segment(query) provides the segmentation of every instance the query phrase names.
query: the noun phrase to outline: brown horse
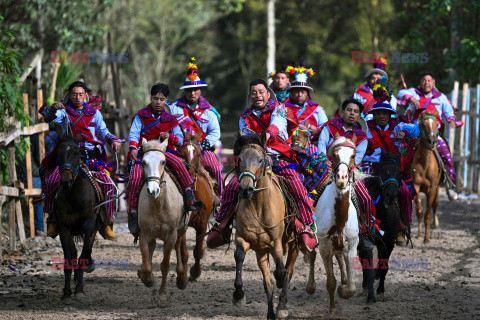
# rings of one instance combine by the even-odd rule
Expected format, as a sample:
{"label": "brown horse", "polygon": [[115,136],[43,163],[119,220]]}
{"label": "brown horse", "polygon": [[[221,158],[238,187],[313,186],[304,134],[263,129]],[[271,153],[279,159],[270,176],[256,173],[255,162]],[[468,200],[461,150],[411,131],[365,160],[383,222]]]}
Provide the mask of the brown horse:
{"label": "brown horse", "polygon": [[[436,212],[438,201],[439,186],[441,182],[441,175],[440,168],[435,155],[437,153],[436,146],[438,138],[438,130],[437,111],[424,110],[419,117],[419,122],[420,136],[417,142],[413,162],[411,167],[411,171],[415,188],[417,193],[415,197],[417,218],[418,218],[418,238],[422,238],[422,219],[423,211],[421,203],[421,197],[420,192],[425,193],[426,197],[427,207],[424,218],[425,228],[424,244],[429,242],[429,228],[435,229],[438,225],[438,221],[436,216]],[[432,223],[431,212],[433,212],[434,223]]]}
{"label": "brown horse", "polygon": [[[236,263],[236,277],[234,285],[233,302],[235,306],[245,303],[245,294],[243,288],[242,269],[246,253],[249,249],[255,251],[258,265],[263,275],[263,281],[268,300],[267,319],[276,319],[273,307],[274,285],[271,277],[269,255],[273,256],[276,267],[274,274],[278,288],[282,288],[277,309],[277,318],[283,318],[288,315],[287,304],[288,285],[292,276],[297,255],[297,248],[292,233],[286,231],[287,208],[281,191],[277,181],[271,170],[270,161],[265,151],[266,139],[266,134],[262,133],[261,137],[256,134],[238,135],[234,148],[234,152],[238,157],[237,177],[239,185],[239,200],[236,215],[236,250],[234,255]],[[288,257],[285,265],[283,261],[284,249],[288,245]]]}
{"label": "brown horse", "polygon": [[204,206],[191,214],[189,225],[193,227],[196,231],[196,242],[193,253],[195,262],[190,272],[190,281],[194,281],[201,275],[201,266],[200,262],[203,256],[206,247],[204,237],[205,237],[209,218],[215,207],[214,204],[216,196],[215,193],[215,180],[211,178],[209,174],[205,169],[201,162],[201,153],[200,142],[202,133],[199,129],[198,134],[186,133],[184,139],[184,145],[179,149],[183,159],[185,159],[188,171],[195,181],[195,196],[197,200],[203,202]]}
{"label": "brown horse", "polygon": [[310,132],[306,130],[304,130],[297,128],[293,133],[291,139],[291,145],[292,149],[299,151],[299,152],[308,153],[308,149],[311,143]]}

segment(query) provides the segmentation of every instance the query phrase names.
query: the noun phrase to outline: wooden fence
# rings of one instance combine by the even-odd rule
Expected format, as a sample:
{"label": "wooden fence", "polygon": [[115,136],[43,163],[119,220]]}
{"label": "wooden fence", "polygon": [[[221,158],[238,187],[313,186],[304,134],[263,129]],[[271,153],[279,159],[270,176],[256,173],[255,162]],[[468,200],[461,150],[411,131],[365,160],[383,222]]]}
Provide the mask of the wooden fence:
{"label": "wooden fence", "polygon": [[[4,202],[8,200],[9,224],[8,236],[9,238],[9,250],[14,251],[16,247],[16,237],[17,225],[19,238],[21,243],[25,242],[26,238],[20,198],[27,197],[30,227],[30,237],[35,237],[34,213],[32,197],[41,195],[41,189],[33,189],[32,162],[32,157],[30,149],[30,143],[25,155],[27,182],[26,186],[17,180],[15,161],[15,143],[19,142],[21,136],[27,136],[29,140],[32,135],[39,133],[39,158],[43,159],[45,155],[44,138],[44,132],[49,130],[48,124],[44,123],[40,123],[37,113],[38,109],[43,105],[43,94],[42,90],[38,90],[35,96],[30,98],[28,94],[24,94],[23,98],[25,109],[34,120],[34,125],[25,127],[21,127],[20,122],[10,119],[11,126],[9,132],[0,133],[0,146],[6,146],[8,149],[8,169],[9,177],[8,186],[0,186],[0,209]],[[0,243],[0,252],[2,249]],[[46,225],[44,222],[44,230]],[[45,217],[43,219],[45,223]]]}
{"label": "wooden fence", "polygon": [[447,129],[445,133],[445,137],[448,142],[454,161],[457,174],[457,191],[464,191],[468,193],[473,192],[479,193],[480,179],[480,154],[479,150],[480,122],[480,83],[474,87],[470,87],[467,83],[463,85],[462,89],[459,88],[459,82],[456,81],[450,97],[452,103],[459,111],[455,113],[457,119],[461,119],[464,123],[462,127],[454,129]]}

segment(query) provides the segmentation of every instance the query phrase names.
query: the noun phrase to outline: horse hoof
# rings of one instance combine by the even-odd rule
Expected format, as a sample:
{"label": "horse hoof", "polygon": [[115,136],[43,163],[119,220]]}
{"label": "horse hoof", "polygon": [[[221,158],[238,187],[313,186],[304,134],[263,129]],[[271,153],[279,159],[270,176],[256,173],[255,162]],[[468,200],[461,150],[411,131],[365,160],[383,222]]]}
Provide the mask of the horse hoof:
{"label": "horse hoof", "polygon": [[237,299],[234,297],[233,296],[232,302],[234,306],[238,307],[245,306],[246,304],[246,298],[245,294],[242,298],[238,299]]}
{"label": "horse hoof", "polygon": [[340,285],[337,289],[337,291],[340,297],[344,299],[348,299],[352,297],[355,293],[355,290],[348,290],[346,285]]}
{"label": "horse hoof", "polygon": [[83,291],[81,292],[75,293],[75,299],[81,301],[85,300],[87,296]]}
{"label": "horse hoof", "polygon": [[429,239],[424,239],[424,244],[428,244],[430,241]]}
{"label": "horse hoof", "polygon": [[165,292],[164,294],[160,294],[159,299],[158,297],[157,303],[158,307],[165,308],[167,305],[167,298]]}
{"label": "horse hoof", "polygon": [[418,233],[417,235],[417,239],[420,239],[424,237],[424,234],[422,233]]}
{"label": "horse hoof", "polygon": [[197,281],[197,277],[193,277],[191,274],[188,280],[188,281],[192,282],[196,282]]}
{"label": "horse hoof", "polygon": [[177,287],[181,290],[183,290],[187,287],[188,281],[187,281],[183,279],[177,278],[176,283]]}
{"label": "horse hoof", "polygon": [[385,300],[385,298],[384,293],[378,293],[377,291],[377,300],[381,302],[384,302]]}
{"label": "horse hoof", "polygon": [[375,304],[376,303],[375,299],[368,299],[366,303],[367,306],[370,306]]}
{"label": "horse hoof", "polygon": [[72,300],[71,295],[64,295],[66,294],[62,295],[61,300],[61,302],[62,300],[64,304],[71,304],[72,302]]}
{"label": "horse hoof", "polygon": [[431,223],[431,229],[435,229],[438,228],[439,224],[438,218],[436,215],[433,223]]}
{"label": "horse hoof", "polygon": [[277,309],[276,318],[279,319],[285,319],[287,318],[289,313],[288,310],[281,310]]}
{"label": "horse hoof", "polygon": [[316,291],[316,283],[313,283],[313,285],[307,285],[306,292],[311,295],[313,295]]}

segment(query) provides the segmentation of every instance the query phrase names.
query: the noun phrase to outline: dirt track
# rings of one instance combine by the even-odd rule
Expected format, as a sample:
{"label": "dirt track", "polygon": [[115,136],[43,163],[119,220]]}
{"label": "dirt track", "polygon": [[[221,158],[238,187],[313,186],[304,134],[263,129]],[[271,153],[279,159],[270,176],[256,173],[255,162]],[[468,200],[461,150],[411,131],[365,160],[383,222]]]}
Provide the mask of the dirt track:
{"label": "dirt track", "polygon": [[[117,242],[97,240],[92,254],[101,264],[93,273],[85,275],[85,297],[74,299],[68,305],[60,300],[63,284],[63,271],[52,269],[51,260],[63,256],[59,240],[39,238],[29,241],[23,254],[10,257],[14,266],[2,265],[0,272],[0,319],[132,319],[141,318],[170,319],[265,319],[267,307],[261,276],[253,252],[248,252],[243,274],[247,298],[246,306],[235,308],[231,301],[235,268],[232,249],[225,253],[225,249],[207,251],[204,260],[204,272],[198,281],[189,284],[184,292],[175,287],[175,258],[173,254],[168,286],[168,307],[158,308],[154,298],[158,290],[161,276],[160,269],[161,244],[157,245],[157,251],[154,257],[155,289],[145,287],[136,275],[141,263],[140,249],[132,244],[132,238],[125,227],[126,223],[125,214],[119,214],[116,225]],[[365,306],[366,296],[362,294],[360,270],[356,272],[357,294],[349,300],[340,300],[336,294],[339,310],[337,319],[480,319],[480,201],[466,201],[448,202],[442,194],[439,207],[440,230],[434,230],[430,244],[424,246],[421,240],[414,239],[414,248],[395,248],[391,257],[397,259],[396,268],[387,275],[385,300],[370,307]],[[317,292],[313,295],[305,293],[307,266],[301,258],[297,262],[294,277],[290,285],[289,306],[289,319],[324,319],[328,310],[324,270],[320,257],[316,263]],[[193,230],[188,231],[190,257],[188,265],[192,265]],[[115,269],[108,268],[106,259],[113,259]],[[416,235],[416,217],[414,217],[414,230]]]}

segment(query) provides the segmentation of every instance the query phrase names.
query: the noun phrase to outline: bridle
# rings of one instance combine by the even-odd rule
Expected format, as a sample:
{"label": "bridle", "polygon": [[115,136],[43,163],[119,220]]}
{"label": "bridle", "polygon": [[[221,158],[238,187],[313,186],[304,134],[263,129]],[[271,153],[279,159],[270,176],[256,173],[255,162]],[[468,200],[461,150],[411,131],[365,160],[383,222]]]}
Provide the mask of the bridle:
{"label": "bridle", "polygon": [[[186,167],[192,167],[195,171],[196,175],[200,174],[199,173],[199,168],[192,163],[187,163],[189,162],[184,161]],[[188,141],[184,141],[184,146],[185,146],[189,144],[194,144],[200,146],[200,143],[196,141],[190,140],[186,140]]]}
{"label": "bridle", "polygon": [[[152,176],[145,177],[143,183],[147,183],[151,181],[155,181],[158,182],[160,189],[162,185],[162,183],[166,182],[163,179],[165,173],[165,169],[162,173],[162,174],[160,177]],[[165,155],[165,151],[158,149],[150,149],[146,151],[144,151],[143,157],[149,152],[159,152]]]}
{"label": "bridle", "polygon": [[[59,166],[59,171],[60,175],[65,171],[70,171],[72,174],[72,180],[74,181],[78,175],[80,164],[75,167],[70,163],[66,162],[68,163],[64,163]],[[69,144],[73,146],[76,148],[78,148],[78,146],[76,144],[72,143]]]}
{"label": "bridle", "polygon": [[[437,134],[435,135],[435,139],[433,142],[433,147],[430,147],[427,141],[429,140],[429,138],[425,129],[425,126],[422,121],[428,118],[432,118],[436,120],[437,120],[436,116],[432,115],[426,115],[422,118],[421,123],[421,125],[419,125],[420,130],[420,134],[421,138],[423,137],[424,139],[420,139],[427,149],[432,150],[434,150],[438,140],[438,131]],[[433,130],[430,130],[428,133],[434,132],[433,131]]]}
{"label": "bridle", "polygon": [[[349,185],[352,181],[354,170],[356,167],[355,165],[351,168],[349,164],[344,161],[341,161],[337,164],[336,164],[333,170],[333,179],[335,183],[336,181],[336,174],[335,174],[340,166],[342,164],[346,166],[348,170],[349,180],[348,178],[348,183]],[[353,144],[347,143],[346,142],[333,146],[331,146],[335,149],[339,147],[346,147],[351,148],[355,150],[356,148]],[[327,153],[330,153],[330,149],[329,149]]]}
{"label": "bridle", "polygon": [[299,128],[296,128],[293,133],[292,136],[298,136],[300,131],[301,132],[303,133],[303,132],[307,133],[307,142],[305,146],[302,145],[301,141],[297,140],[297,141],[292,142],[292,149],[295,145],[306,153],[309,147],[311,142],[310,135],[311,134],[309,130],[303,130]]}
{"label": "bridle", "polygon": [[254,183],[254,191],[259,191],[267,189],[269,187],[258,189],[256,188],[258,181],[260,181],[262,177],[264,177],[266,174],[268,166],[267,161],[267,155],[264,149],[259,146],[255,144],[247,144],[241,148],[240,153],[247,149],[253,149],[262,153],[263,159],[263,167],[258,169],[255,173],[248,171],[238,172],[239,165],[237,165],[237,173],[236,171],[238,181],[240,184],[241,179],[247,176],[248,177],[252,178],[252,179]]}

